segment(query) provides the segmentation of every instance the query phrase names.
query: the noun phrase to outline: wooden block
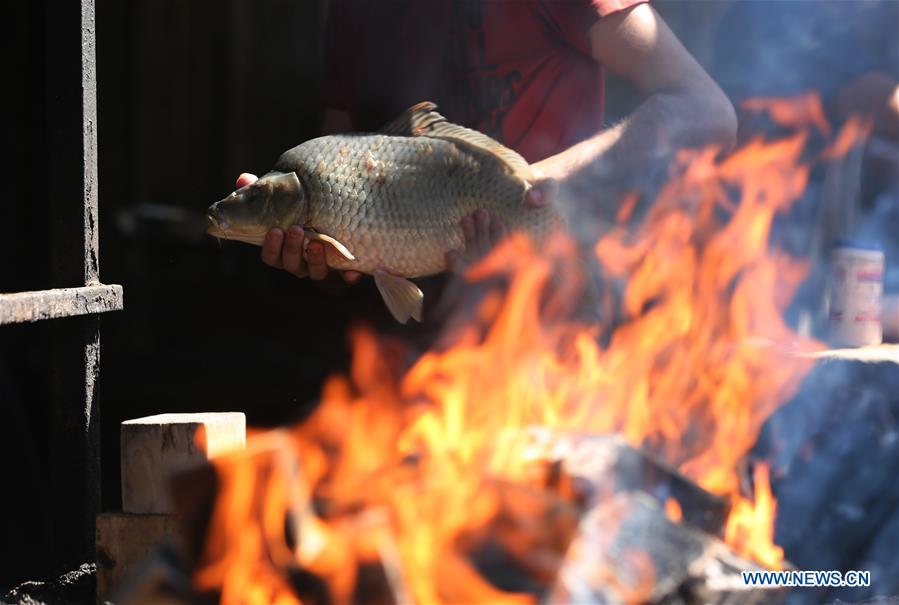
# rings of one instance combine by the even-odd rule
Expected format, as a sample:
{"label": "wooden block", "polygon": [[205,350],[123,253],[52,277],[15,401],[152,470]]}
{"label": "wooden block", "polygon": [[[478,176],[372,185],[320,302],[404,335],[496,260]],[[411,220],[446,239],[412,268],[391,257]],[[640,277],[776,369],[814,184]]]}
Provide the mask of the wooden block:
{"label": "wooden block", "polygon": [[196,413],[192,414],[164,414],[125,421],[121,426],[121,451],[122,509],[128,513],[172,513],[173,509],[169,495],[169,480],[174,473],[203,463],[219,454],[245,446],[245,417],[243,413]]}
{"label": "wooden block", "polygon": [[97,598],[101,603],[122,581],[148,558],[150,554],[158,545],[168,542],[176,543],[178,539],[178,526],[174,516],[166,514],[133,514],[118,512],[98,514],[96,521]]}

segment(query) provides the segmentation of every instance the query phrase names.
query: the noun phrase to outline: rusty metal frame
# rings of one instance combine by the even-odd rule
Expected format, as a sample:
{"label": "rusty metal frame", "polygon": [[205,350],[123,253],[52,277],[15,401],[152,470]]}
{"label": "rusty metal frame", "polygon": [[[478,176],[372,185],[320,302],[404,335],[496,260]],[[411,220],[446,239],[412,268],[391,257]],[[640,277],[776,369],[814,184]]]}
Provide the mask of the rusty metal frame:
{"label": "rusty metal frame", "polygon": [[0,325],[121,310],[123,306],[123,293],[120,285],[102,285],[99,280],[99,258],[97,136],[96,70],[95,47],[95,0],[81,0],[81,72],[82,198],[83,218],[82,223],[83,287],[79,287],[9,294],[0,294]]}
{"label": "rusty metal frame", "polygon": [[49,290],[0,294],[0,325],[56,319],[50,326],[53,344],[48,354],[51,406],[49,433],[51,448],[47,475],[43,480],[56,501],[47,503],[44,521],[47,535],[51,536],[46,555],[48,568],[73,568],[84,561],[94,561],[95,520],[100,508],[100,433],[97,394],[100,354],[100,313],[123,309],[123,291],[121,285],[103,285],[99,279],[99,255],[96,72],[95,49],[95,0],[83,0],[79,3],[54,4],[47,18],[50,61],[47,76],[54,88],[47,105],[50,124],[49,161],[53,176],[49,191],[51,213],[52,271],[55,283],[73,286]]}
{"label": "rusty metal frame", "polygon": [[10,294],[0,294],[0,325],[5,324],[32,322],[50,319],[108,312],[123,309],[122,286],[98,284],[81,287],[25,292]]}

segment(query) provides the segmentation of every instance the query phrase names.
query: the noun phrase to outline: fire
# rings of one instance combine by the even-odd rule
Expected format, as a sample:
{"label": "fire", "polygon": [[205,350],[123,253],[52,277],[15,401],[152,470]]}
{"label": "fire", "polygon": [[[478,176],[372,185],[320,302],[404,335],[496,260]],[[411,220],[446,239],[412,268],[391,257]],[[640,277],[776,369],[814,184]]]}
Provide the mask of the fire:
{"label": "fire", "polygon": [[[711,150],[681,153],[676,169],[636,231],[625,227],[639,201],[632,195],[619,215],[619,225],[592,246],[607,288],[592,303],[608,312],[602,323],[580,318],[582,280],[577,243],[560,236],[538,249],[524,237],[511,237],[465,275],[491,287],[461,325],[455,323],[452,343],[422,355],[410,370],[402,372],[403,350],[363,329],[355,330],[351,377],[329,379],[316,414],[289,433],[279,432],[278,447],[218,463],[224,481],[195,583],[205,589],[220,589],[223,603],[301,602],[284,581],[291,570],[306,569],[326,581],[335,603],[349,602],[364,570],[375,569],[394,595],[415,603],[534,603],[533,594],[494,587],[473,562],[472,554],[495,545],[535,580],[547,586],[577,529],[578,510],[566,488],[545,489],[548,469],[504,446],[503,437],[531,426],[590,434],[616,433],[672,465],[701,486],[733,503],[725,539],[740,553],[770,567],[779,567],[784,554],[773,542],[774,502],[765,465],[756,467],[754,503],[741,496],[739,469],[767,417],[794,393],[814,361],[802,353],[823,348],[791,332],[781,315],[807,270],[804,262],[768,248],[772,220],[805,190],[810,169],[801,157],[808,137],[802,131],[772,142],[754,140],[722,160]],[[819,106],[807,99],[791,106],[769,105],[786,123],[809,122],[823,133],[830,132]],[[668,517],[678,521],[683,514],[676,502],[667,504]],[[620,304],[611,294],[621,285]],[[283,531],[286,517],[295,534]]]}
{"label": "fire", "polygon": [[772,120],[784,127],[797,129],[813,127],[821,134],[827,136],[831,135],[831,128],[824,111],[820,96],[816,92],[811,91],[793,97],[777,98],[753,98],[743,101],[742,108],[751,111],[761,111],[767,113]]}
{"label": "fire", "polygon": [[728,519],[725,534],[726,541],[741,555],[754,560],[771,569],[781,569],[784,556],[783,549],[773,544],[774,532],[774,522],[776,515],[776,502],[770,490],[769,471],[767,465],[761,464],[755,469],[754,478],[755,503],[742,499],[737,501]]}
{"label": "fire", "polygon": [[665,500],[665,512],[668,519],[676,523],[680,522],[683,517],[682,509],[677,501],[671,497]]}

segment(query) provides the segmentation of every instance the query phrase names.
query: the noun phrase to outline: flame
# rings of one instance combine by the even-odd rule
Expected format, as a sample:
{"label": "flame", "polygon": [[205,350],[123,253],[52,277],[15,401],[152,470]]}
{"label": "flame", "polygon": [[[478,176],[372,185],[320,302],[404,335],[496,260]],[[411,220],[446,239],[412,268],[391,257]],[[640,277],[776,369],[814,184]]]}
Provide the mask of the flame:
{"label": "flame", "polygon": [[783,549],[773,544],[774,530],[774,522],[776,515],[776,502],[770,489],[769,468],[764,463],[755,467],[754,478],[754,503],[742,498],[737,499],[729,517],[725,531],[725,539],[738,554],[754,560],[771,569],[781,569],[784,558]]}
{"label": "flame", "polygon": [[[808,140],[803,130],[774,141],[753,140],[722,160],[713,149],[680,153],[675,170],[636,231],[624,227],[636,211],[638,197],[630,196],[620,210],[619,225],[591,246],[606,282],[592,303],[607,312],[603,323],[580,318],[582,276],[577,243],[558,235],[537,248],[524,236],[512,236],[465,275],[488,289],[463,322],[454,322],[452,340],[424,354],[404,373],[402,346],[359,327],[353,331],[354,357],[349,378],[332,377],[324,387],[320,407],[305,423],[277,437],[278,446],[251,450],[268,454],[236,457],[218,463],[223,483],[196,578],[197,587],[221,592],[223,603],[300,602],[287,584],[285,570],[305,569],[325,580],[335,603],[348,603],[365,578],[359,570],[377,568],[397,600],[421,603],[535,603],[534,594],[500,590],[471,561],[480,548],[498,548],[543,586],[549,585],[578,528],[578,502],[562,480],[547,490],[550,470],[505,444],[503,436],[534,425],[583,434],[616,433],[672,465],[701,486],[733,503],[724,538],[736,551],[770,568],[780,567],[784,552],[773,543],[774,502],[765,465],[756,467],[754,503],[741,496],[738,470],[767,417],[795,392],[821,346],[792,332],[781,316],[807,270],[805,262],[768,248],[772,220],[805,190],[810,170],[802,156]],[[783,124],[809,126],[830,133],[819,102],[810,97],[791,103],[751,103],[749,108],[770,110]],[[277,520],[287,517],[300,529],[290,541]],[[682,518],[680,507],[670,500],[665,509],[672,521]],[[620,287],[620,304],[612,295]]]}
{"label": "flame", "polygon": [[832,130],[827,118],[819,95],[815,92],[811,91],[791,97],[773,98],[753,98],[744,100],[740,106],[749,111],[761,111],[767,113],[777,124],[792,129],[813,127],[824,136],[830,136]]}
{"label": "flame", "polygon": [[676,523],[680,522],[682,520],[683,516],[682,508],[676,499],[668,497],[665,502],[665,512],[668,519]]}
{"label": "flame", "polygon": [[857,116],[851,116],[846,122],[830,145],[821,152],[819,159],[826,160],[841,157],[848,153],[854,145],[865,140],[870,133],[873,126],[872,120],[862,118]]}

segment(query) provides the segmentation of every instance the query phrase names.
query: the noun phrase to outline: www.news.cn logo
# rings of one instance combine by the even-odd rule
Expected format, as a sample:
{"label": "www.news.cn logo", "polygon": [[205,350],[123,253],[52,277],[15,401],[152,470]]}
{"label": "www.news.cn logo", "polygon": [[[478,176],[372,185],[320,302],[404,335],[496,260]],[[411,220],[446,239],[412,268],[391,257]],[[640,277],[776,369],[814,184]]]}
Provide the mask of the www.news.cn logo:
{"label": "www.news.cn logo", "polygon": [[742,571],[744,585],[757,586],[810,587],[869,587],[871,580],[870,571],[848,571],[844,572],[836,571]]}

